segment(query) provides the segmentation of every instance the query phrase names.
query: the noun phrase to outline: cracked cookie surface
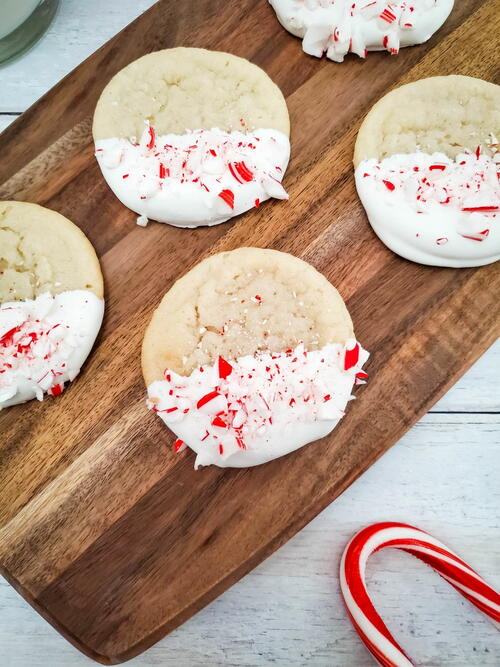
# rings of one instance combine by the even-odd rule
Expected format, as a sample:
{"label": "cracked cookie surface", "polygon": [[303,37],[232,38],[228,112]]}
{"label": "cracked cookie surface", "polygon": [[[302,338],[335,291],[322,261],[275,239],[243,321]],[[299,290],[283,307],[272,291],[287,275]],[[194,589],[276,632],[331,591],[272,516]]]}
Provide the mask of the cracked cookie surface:
{"label": "cracked cookie surface", "polygon": [[219,355],[228,359],[234,359],[260,351],[282,352],[303,342],[307,351],[318,349],[329,343],[343,343],[353,336],[352,322],[341,296],[326,278],[307,263],[289,254],[269,249],[241,248],[209,257],[196,266],[171,287],[154,313],[145,335],[142,353],[142,363],[146,384],[163,379],[164,370],[168,368],[182,375],[188,375],[201,364],[214,363]]}
{"label": "cracked cookie surface", "polygon": [[487,150],[496,147],[500,130],[500,86],[472,77],[457,75],[451,75],[422,79],[396,88],[379,100],[371,109],[361,125],[356,142],[354,158],[355,168],[364,160],[375,158],[380,160],[395,154],[406,154],[418,151],[429,153],[441,152],[451,158],[467,149],[474,151],[479,144]]}
{"label": "cracked cookie surface", "polygon": [[148,54],[131,63],[115,75],[103,91],[96,107],[93,125],[94,140],[118,137],[139,139],[143,133],[145,120],[156,128],[158,134],[183,134],[188,130],[211,129],[216,127],[226,131],[242,131],[266,128],[277,130],[289,136],[289,119],[286,103],[280,90],[263,70],[245,59],[226,53],[194,48],[178,47]]}
{"label": "cracked cookie surface", "polygon": [[2,201],[0,205],[0,303],[32,299],[47,292],[54,295],[70,290],[86,289],[92,291],[98,298],[103,298],[103,282],[99,264],[94,248],[80,229],[66,218],[55,212],[35,204],[12,201]]}

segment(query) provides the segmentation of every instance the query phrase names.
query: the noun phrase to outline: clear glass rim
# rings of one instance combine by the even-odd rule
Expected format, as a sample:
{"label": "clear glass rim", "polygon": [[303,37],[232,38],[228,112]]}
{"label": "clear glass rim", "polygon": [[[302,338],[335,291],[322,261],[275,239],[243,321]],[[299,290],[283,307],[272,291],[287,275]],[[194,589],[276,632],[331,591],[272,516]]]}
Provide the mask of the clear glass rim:
{"label": "clear glass rim", "polygon": [[24,22],[9,34],[0,39],[0,67],[10,62],[24,54],[35,45],[46,32],[53,20],[60,4],[60,0],[41,0],[33,11]]}

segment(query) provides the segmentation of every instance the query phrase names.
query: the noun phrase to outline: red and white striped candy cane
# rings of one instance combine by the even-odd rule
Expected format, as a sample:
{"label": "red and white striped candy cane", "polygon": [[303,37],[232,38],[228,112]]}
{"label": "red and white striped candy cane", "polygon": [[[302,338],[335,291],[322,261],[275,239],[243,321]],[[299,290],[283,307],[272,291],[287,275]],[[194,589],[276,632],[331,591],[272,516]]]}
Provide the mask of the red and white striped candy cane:
{"label": "red and white striped candy cane", "polygon": [[413,664],[394,639],[370,600],[365,583],[365,573],[367,560],[371,554],[385,547],[392,547],[404,550],[431,566],[475,606],[497,623],[500,623],[500,594],[492,588],[471,568],[452,551],[443,544],[424,531],[406,524],[390,522],[382,522],[367,527],[354,536],[343,553],[340,569],[340,584],[347,610],[353,624],[364,643],[379,663],[385,667],[409,667]]}

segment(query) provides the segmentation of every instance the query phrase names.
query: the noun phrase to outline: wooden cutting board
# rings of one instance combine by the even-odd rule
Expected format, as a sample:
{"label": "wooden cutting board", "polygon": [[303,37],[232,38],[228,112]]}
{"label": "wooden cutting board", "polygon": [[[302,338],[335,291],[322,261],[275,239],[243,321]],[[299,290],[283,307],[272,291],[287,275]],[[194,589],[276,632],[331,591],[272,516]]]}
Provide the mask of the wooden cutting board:
{"label": "wooden cutting board", "polygon": [[[57,399],[11,408],[0,412],[0,571],[35,608],[80,650],[102,663],[117,663],[137,655],[216,597],[300,529],[386,451],[452,385],[498,336],[500,317],[500,273],[498,264],[480,269],[437,269],[406,262],[388,251],[372,233],[356,195],[351,164],[354,140],[361,120],[372,104],[392,87],[427,76],[459,73],[494,80],[498,63],[494,48],[500,29],[497,0],[459,0],[445,26],[425,45],[403,50],[398,57],[371,53],[366,61],[351,56],[341,65],[306,57],[299,41],[282,30],[266,0],[161,1],[76,69],[0,136],[0,197],[38,202],[65,214],[87,233],[100,255],[106,282],[107,312],[97,346],[78,379]],[[269,247],[290,252],[312,263],[338,287],[352,315],[358,339],[371,352],[369,385],[360,387],[345,419],[329,438],[261,467],[239,470],[208,468],[194,472],[192,452],[172,453],[173,436],[144,405],[145,392],[139,362],[141,338],[152,311],[173,281],[206,255],[243,245]],[[221,226],[187,231],[153,223],[145,229],[135,226],[135,215],[120,205],[103,181],[94,158],[90,130],[93,108],[104,85],[122,66],[149,51],[178,45],[197,46],[234,52],[262,66],[285,92],[291,115],[293,156],[285,180],[290,202],[271,202]]]}

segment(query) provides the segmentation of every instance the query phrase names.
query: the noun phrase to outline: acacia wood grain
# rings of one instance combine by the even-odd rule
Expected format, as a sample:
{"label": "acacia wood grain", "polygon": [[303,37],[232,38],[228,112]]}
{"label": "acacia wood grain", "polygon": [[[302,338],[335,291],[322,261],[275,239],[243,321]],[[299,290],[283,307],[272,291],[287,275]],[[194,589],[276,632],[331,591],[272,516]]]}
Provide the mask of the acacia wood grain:
{"label": "acacia wood grain", "polygon": [[[104,663],[117,663],[136,655],[192,615],[283,543],[346,488],[417,420],[497,337],[500,318],[498,266],[458,270],[423,267],[396,257],[373,235],[355,192],[351,161],[356,130],[369,107],[391,87],[426,76],[459,73],[496,81],[498,74],[494,45],[500,26],[495,0],[461,0],[445,25],[427,44],[402,50],[398,57],[372,53],[365,62],[351,56],[341,65],[306,57],[299,42],[281,29],[266,1],[243,0],[237,5],[219,0],[199,0],[195,3],[163,0],[105,45],[10,126],[0,137],[0,198],[24,199],[47,205],[72,219],[90,237],[100,256],[106,282],[107,312],[97,346],[78,379],[58,399],[11,408],[0,413],[0,570],[29,602],[83,652]],[[204,469],[195,473],[190,451],[175,456],[170,448],[174,438],[146,408],[139,362],[140,343],[152,310],[176,278],[208,254],[243,245],[266,246],[293,253],[312,263],[336,285],[347,302],[359,340],[372,354],[368,368],[370,379],[333,435],[277,461],[249,470]],[[286,94],[292,121],[292,158],[285,182],[290,202],[269,202],[230,223],[210,228],[183,230],[152,223],[145,229],[136,227],[134,214],[122,207],[105,185],[93,156],[90,128],[92,111],[103,87],[117,70],[148,51],[177,45],[198,46],[230,51],[263,66]]]}

